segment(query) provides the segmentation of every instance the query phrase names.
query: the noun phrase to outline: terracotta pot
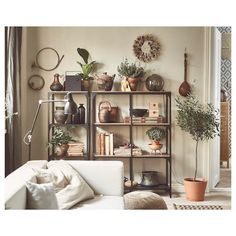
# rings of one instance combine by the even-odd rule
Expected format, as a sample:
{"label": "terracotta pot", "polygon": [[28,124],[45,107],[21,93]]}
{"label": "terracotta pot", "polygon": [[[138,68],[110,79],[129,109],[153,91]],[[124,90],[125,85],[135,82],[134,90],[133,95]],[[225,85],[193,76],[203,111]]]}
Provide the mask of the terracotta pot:
{"label": "terracotta pot", "polygon": [[90,80],[81,80],[81,87],[82,91],[91,91],[92,85],[92,80],[88,79]]}
{"label": "terracotta pot", "polygon": [[128,77],[128,80],[131,91],[136,91],[138,86],[139,80],[141,79],[137,78]]}
{"label": "terracotta pot", "polygon": [[65,156],[67,153],[69,146],[68,144],[63,144],[59,146],[56,146],[55,151],[57,156]]}
{"label": "terracotta pot", "polygon": [[184,179],[184,183],[186,194],[186,198],[191,201],[204,201],[205,190],[207,185],[207,181],[204,179],[195,179],[195,181],[193,181],[193,178],[186,178]]}

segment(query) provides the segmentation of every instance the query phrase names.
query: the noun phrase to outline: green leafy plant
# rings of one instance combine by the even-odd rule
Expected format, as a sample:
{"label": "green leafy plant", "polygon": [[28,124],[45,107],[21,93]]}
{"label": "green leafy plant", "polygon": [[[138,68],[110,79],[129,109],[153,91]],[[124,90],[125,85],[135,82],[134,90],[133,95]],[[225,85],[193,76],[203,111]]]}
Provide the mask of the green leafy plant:
{"label": "green leafy plant", "polygon": [[157,127],[154,127],[150,128],[150,129],[146,131],[146,136],[147,134],[150,140],[151,140],[160,142],[164,137],[165,139],[166,134],[165,130],[162,128]]}
{"label": "green leafy plant", "polygon": [[185,98],[179,96],[175,99],[177,108],[177,114],[176,118],[177,120],[177,124],[183,131],[187,132],[191,135],[192,139],[196,141],[195,156],[195,172],[193,181],[195,181],[197,175],[198,163],[198,145],[199,141],[202,141],[212,139],[219,134],[219,110],[214,108],[212,104],[209,103],[205,105],[201,104],[197,98],[194,95],[190,94]]}
{"label": "green leafy plant", "polygon": [[63,144],[68,144],[70,142],[75,141],[69,133],[58,127],[57,126],[54,130],[51,140],[48,142],[48,146],[50,147],[55,146],[61,146]]}
{"label": "green leafy plant", "polygon": [[123,61],[125,62],[121,62],[121,63],[117,68],[118,73],[123,76],[135,78],[139,78],[143,77],[145,73],[143,67],[139,66],[135,63],[129,63],[127,58]]}
{"label": "green leafy plant", "polygon": [[85,49],[81,48],[77,48],[78,55],[79,54],[82,58],[84,63],[82,63],[78,61],[76,62],[81,66],[82,72],[80,74],[84,81],[85,80],[90,80],[94,78],[90,76],[91,72],[95,69],[94,68],[96,61],[94,61],[88,62],[89,54],[89,52]]}

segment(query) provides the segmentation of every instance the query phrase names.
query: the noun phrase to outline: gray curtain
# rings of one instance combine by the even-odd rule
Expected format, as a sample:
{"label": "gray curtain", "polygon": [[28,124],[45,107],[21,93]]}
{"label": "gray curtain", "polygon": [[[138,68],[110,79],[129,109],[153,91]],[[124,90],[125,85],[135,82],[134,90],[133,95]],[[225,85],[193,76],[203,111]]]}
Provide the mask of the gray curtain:
{"label": "gray curtain", "polygon": [[21,161],[21,130],[20,117],[21,111],[20,107],[21,99],[20,88],[21,80],[20,76],[21,72],[21,53],[22,31],[22,27],[5,27],[5,118],[5,157],[5,176],[13,171],[20,165]]}

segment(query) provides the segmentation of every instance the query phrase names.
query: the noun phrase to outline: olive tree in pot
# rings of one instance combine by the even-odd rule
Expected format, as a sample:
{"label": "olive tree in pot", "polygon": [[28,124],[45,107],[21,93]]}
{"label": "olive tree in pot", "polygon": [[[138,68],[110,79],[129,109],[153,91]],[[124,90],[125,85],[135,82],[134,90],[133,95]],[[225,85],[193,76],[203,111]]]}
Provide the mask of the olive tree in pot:
{"label": "olive tree in pot", "polygon": [[201,104],[197,98],[194,95],[190,94],[185,98],[179,96],[175,99],[177,108],[177,115],[176,117],[177,121],[177,125],[184,131],[189,133],[194,141],[196,141],[195,152],[195,170],[193,178],[185,178],[184,182],[186,194],[187,199],[193,201],[203,201],[204,199],[205,191],[207,183],[206,179],[201,179],[197,178],[198,164],[198,146],[200,141],[212,139],[219,134],[219,110],[214,108],[212,104],[209,103],[205,105]]}

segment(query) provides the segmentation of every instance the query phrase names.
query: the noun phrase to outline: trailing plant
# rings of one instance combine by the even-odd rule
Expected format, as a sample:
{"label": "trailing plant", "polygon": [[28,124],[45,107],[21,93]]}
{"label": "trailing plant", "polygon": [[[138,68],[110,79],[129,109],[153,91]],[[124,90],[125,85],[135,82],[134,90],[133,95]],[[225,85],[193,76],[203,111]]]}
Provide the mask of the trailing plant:
{"label": "trailing plant", "polygon": [[166,131],[162,128],[157,127],[154,127],[150,128],[150,129],[146,131],[146,135],[148,135],[149,139],[155,141],[161,141],[164,137],[165,139],[166,133]]}
{"label": "trailing plant", "polygon": [[212,139],[219,134],[219,110],[214,108],[212,104],[209,103],[205,105],[201,104],[197,98],[194,95],[190,94],[185,98],[179,96],[175,99],[177,108],[177,115],[176,117],[177,121],[177,125],[183,130],[191,135],[192,139],[196,141],[195,154],[195,172],[193,181],[197,178],[198,162],[198,145],[199,141],[202,141]]}
{"label": "trailing plant", "polygon": [[90,75],[94,68],[96,61],[94,61],[88,62],[89,54],[89,52],[85,49],[81,48],[77,48],[78,55],[79,54],[82,58],[84,63],[82,63],[78,61],[77,62],[81,67],[82,70],[80,74],[84,81],[85,80],[90,80],[94,78],[90,76]]}
{"label": "trailing plant", "polygon": [[136,78],[140,78],[144,76],[145,73],[143,67],[139,66],[135,63],[129,63],[127,58],[123,61],[125,62],[121,62],[121,63],[117,68],[118,73],[123,76]]}
{"label": "trailing plant", "polygon": [[61,146],[63,144],[68,144],[70,142],[75,141],[69,133],[58,127],[57,126],[54,130],[51,140],[48,143],[48,147],[57,146]]}

